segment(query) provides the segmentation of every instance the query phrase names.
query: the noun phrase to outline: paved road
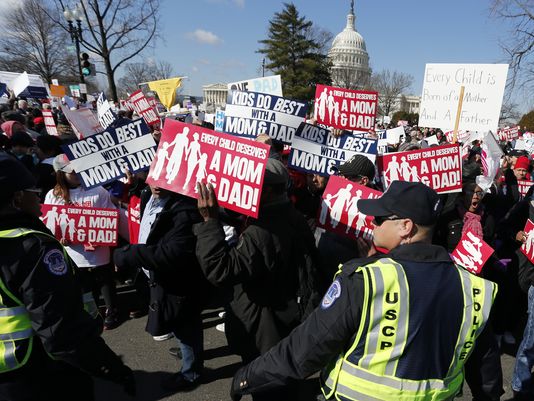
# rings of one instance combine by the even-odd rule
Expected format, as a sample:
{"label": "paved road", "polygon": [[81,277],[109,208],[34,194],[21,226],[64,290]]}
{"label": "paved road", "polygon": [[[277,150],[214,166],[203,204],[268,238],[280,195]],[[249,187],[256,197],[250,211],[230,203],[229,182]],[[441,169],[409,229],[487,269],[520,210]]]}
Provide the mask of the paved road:
{"label": "paved road", "polygon": [[[146,318],[125,321],[118,329],[104,332],[104,337],[109,346],[124,358],[125,362],[134,370],[138,385],[138,394],[135,400],[144,401],[166,400],[171,401],[229,401],[228,390],[231,382],[231,378],[239,366],[240,359],[236,356],[230,354],[224,334],[215,329],[215,325],[221,322],[218,313],[223,309],[207,310],[203,313],[204,327],[205,364],[207,371],[204,384],[189,392],[173,394],[165,394],[160,388],[160,381],[178,370],[181,362],[168,354],[168,349],[176,345],[176,339],[159,342],[154,341],[144,330]],[[117,386],[98,380],[96,387],[97,401],[132,401]],[[510,381],[513,368],[514,358],[504,354],[502,358],[506,394],[500,399],[507,400],[511,398]],[[316,389],[316,380],[310,379],[305,384],[303,393],[299,401],[316,400],[312,395]],[[457,401],[470,401],[471,397],[466,385],[465,394]],[[249,401],[251,397],[244,397],[242,401]]]}

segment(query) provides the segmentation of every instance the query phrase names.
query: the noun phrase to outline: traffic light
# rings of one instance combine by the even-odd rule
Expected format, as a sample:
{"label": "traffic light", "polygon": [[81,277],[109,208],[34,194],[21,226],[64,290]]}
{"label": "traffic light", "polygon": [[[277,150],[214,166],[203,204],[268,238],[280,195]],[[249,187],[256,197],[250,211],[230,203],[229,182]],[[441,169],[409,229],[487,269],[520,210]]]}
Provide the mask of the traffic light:
{"label": "traffic light", "polygon": [[89,55],[85,52],[81,54],[80,59],[81,57],[81,62],[82,72],[83,76],[88,76],[92,74],[92,68],[91,70],[92,65],[89,60]]}

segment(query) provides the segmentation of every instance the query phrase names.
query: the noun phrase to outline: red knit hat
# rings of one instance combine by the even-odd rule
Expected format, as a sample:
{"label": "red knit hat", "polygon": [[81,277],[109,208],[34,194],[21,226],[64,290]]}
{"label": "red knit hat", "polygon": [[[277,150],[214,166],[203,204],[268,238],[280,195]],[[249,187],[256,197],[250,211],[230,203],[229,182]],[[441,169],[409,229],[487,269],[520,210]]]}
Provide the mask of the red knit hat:
{"label": "red knit hat", "polygon": [[519,156],[521,157],[518,157],[514,167],[514,169],[523,169],[528,170],[530,165],[530,163],[528,157],[524,156]]}

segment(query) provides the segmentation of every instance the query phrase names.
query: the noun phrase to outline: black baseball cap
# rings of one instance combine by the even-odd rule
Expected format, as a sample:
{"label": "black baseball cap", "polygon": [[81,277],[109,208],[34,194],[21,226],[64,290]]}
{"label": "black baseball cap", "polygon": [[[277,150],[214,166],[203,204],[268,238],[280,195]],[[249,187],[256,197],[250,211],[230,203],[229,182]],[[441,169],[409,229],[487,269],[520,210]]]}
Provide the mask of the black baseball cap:
{"label": "black baseball cap", "polygon": [[438,194],[431,188],[421,183],[401,181],[393,181],[380,198],[372,199],[359,200],[357,204],[358,210],[367,215],[383,217],[394,215],[398,217],[411,219],[416,224],[426,226],[435,224],[438,218],[442,208],[442,203]]}
{"label": "black baseball cap", "polygon": [[35,179],[28,169],[19,161],[14,157],[4,152],[0,152],[0,188],[4,194],[12,194],[18,191],[25,190],[38,191],[35,187],[36,183]]}
{"label": "black baseball cap", "polygon": [[363,155],[357,154],[339,166],[337,169],[340,175],[347,177],[352,177],[361,176],[368,177],[368,179],[372,181],[375,176],[375,170],[374,163],[370,159]]}

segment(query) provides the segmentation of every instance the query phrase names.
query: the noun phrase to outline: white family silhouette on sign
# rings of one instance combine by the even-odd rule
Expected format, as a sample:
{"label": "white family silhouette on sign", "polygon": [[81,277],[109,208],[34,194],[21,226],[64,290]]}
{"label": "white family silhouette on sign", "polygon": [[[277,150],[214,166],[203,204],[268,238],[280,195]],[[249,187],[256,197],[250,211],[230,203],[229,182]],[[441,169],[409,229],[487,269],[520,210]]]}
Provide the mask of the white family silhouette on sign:
{"label": "white family silhouette on sign", "polygon": [[[328,88],[324,88],[320,95],[315,102],[315,110],[317,110],[317,114],[321,121],[322,121],[328,125],[332,125],[332,123],[338,126],[338,121],[340,114],[340,106],[338,102],[336,102],[331,90],[328,90]],[[326,119],[326,114],[328,111],[328,119]]]}
{"label": "white family silhouette on sign", "polygon": [[[207,176],[207,163],[208,157],[207,153],[202,153],[198,133],[193,133],[193,142],[188,137],[190,129],[186,126],[182,132],[177,134],[172,142],[163,142],[157,152],[154,168],[150,175],[155,181],[159,180],[167,160],[165,180],[167,180],[167,184],[171,184],[177,177],[183,162],[187,162],[187,168],[186,177],[182,189],[188,189],[193,174],[196,168],[196,182],[203,181]],[[168,150],[172,146],[172,153]]]}
{"label": "white family silhouette on sign", "polygon": [[526,254],[530,257],[532,257],[532,253],[534,253],[534,229],[530,230],[531,231],[526,232],[526,238],[523,246]]}
{"label": "white family silhouette on sign", "polygon": [[457,257],[454,258],[457,263],[463,267],[469,270],[476,272],[480,269],[484,262],[482,259],[482,248],[483,244],[481,239],[476,236],[472,233],[468,231],[466,235],[468,238],[468,240],[463,239],[461,242],[463,249],[467,252],[465,254],[458,250],[456,250]]}
{"label": "white family silhouette on sign", "polygon": [[52,207],[41,220],[45,223],[47,228],[51,231],[53,235],[57,238],[57,226],[59,225],[60,230],[61,234],[61,239],[72,241],[76,241],[74,236],[76,231],[75,224],[75,219],[69,218],[67,214],[65,209],[62,209],[60,214],[57,211],[57,207]]}
{"label": "white family silhouette on sign", "polygon": [[354,197],[352,194],[353,184],[347,184],[345,188],[340,188],[336,194],[327,194],[323,200],[319,220],[321,224],[325,227],[329,211],[330,213],[330,225],[332,228],[336,228],[341,220],[343,212],[346,212],[348,216],[345,233],[349,233],[353,226],[354,221],[356,221],[354,234],[361,235],[366,238],[370,238],[370,234],[364,230],[366,223],[366,216],[358,211],[357,205],[357,201],[362,198],[362,190],[356,190]]}
{"label": "white family silhouette on sign", "polygon": [[420,178],[418,174],[417,166],[411,166],[406,159],[406,156],[402,156],[400,165],[397,160],[397,156],[392,156],[392,158],[383,174],[384,178],[384,183],[386,187],[390,185],[392,181],[400,180],[414,182],[419,182]]}

